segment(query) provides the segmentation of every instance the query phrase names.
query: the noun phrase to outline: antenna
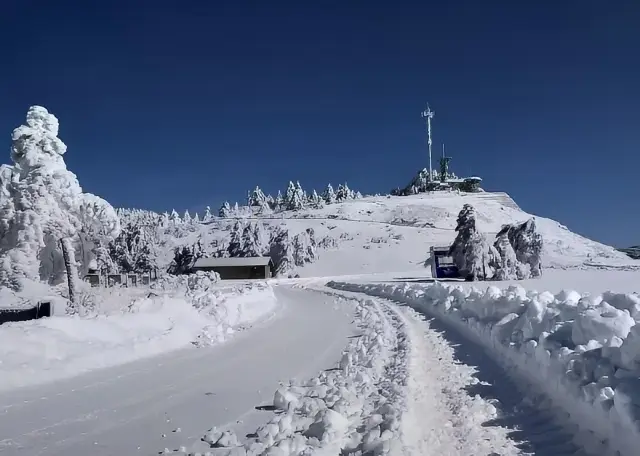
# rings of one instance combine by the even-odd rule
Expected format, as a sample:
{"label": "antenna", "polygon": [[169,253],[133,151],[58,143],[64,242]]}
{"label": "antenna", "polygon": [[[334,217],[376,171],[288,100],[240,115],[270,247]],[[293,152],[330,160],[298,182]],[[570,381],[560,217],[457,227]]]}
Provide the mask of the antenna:
{"label": "antenna", "polygon": [[444,159],[445,156],[445,145],[446,144],[442,143],[442,155]]}
{"label": "antenna", "polygon": [[435,116],[435,112],[431,111],[428,103],[427,110],[422,112],[421,117],[426,118],[427,124],[428,141],[429,161],[429,181],[431,181],[433,176],[432,171],[432,149],[431,126],[431,119]]}

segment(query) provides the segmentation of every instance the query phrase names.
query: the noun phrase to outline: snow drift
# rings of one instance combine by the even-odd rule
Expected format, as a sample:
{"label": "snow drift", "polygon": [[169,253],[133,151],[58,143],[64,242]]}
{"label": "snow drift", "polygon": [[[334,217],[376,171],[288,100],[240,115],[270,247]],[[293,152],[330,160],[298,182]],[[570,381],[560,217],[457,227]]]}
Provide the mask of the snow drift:
{"label": "snow drift", "polygon": [[564,291],[555,295],[548,292],[527,291],[518,285],[503,290],[491,286],[484,292],[436,283],[432,285],[359,285],[333,282],[328,285],[337,289],[361,292],[404,302],[428,315],[445,320],[457,327],[471,339],[487,347],[495,357],[520,379],[524,388],[531,387],[545,395],[570,414],[570,420],[579,427],[578,437],[586,440],[585,445],[598,454],[634,455],[640,442],[640,415],[637,411],[640,405],[640,326],[636,325],[640,314],[640,295],[605,293],[599,296],[581,295],[574,291]]}
{"label": "snow drift", "polygon": [[101,290],[97,290],[95,314],[82,316],[63,316],[25,322],[4,324],[0,333],[0,390],[35,384],[75,375],[92,369],[108,367],[192,345],[205,346],[225,341],[233,333],[274,312],[276,303],[272,288],[264,282],[240,286],[224,287],[202,274],[188,279],[191,283],[171,284],[171,291],[162,291],[160,286],[153,290],[139,288],[129,289],[110,289],[108,294]]}

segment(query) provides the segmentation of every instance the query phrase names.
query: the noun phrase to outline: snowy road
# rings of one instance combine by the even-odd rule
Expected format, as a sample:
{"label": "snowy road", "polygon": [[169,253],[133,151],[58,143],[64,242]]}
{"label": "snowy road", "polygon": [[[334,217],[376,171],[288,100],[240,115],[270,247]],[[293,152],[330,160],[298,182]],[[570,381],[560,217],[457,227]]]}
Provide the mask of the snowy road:
{"label": "snowy road", "polygon": [[234,430],[240,435],[250,432],[267,419],[269,414],[255,409],[259,405],[271,403],[279,382],[293,377],[312,378],[319,370],[334,367],[353,332],[351,309],[335,306],[333,298],[320,294],[280,287],[275,292],[283,307],[275,318],[238,336],[226,344],[212,348],[184,350],[118,367],[94,372],[75,378],[37,387],[0,394],[0,454],[5,455],[55,456],[104,455],[152,455],[167,448],[174,449],[186,442],[196,441],[212,426],[222,426],[235,423]]}

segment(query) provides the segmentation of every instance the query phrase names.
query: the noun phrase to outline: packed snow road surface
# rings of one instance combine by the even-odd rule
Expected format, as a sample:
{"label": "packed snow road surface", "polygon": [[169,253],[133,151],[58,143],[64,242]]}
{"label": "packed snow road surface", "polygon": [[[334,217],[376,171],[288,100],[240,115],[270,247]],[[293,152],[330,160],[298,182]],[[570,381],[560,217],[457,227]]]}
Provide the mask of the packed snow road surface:
{"label": "packed snow road surface", "polygon": [[269,418],[269,413],[255,408],[271,402],[280,382],[293,378],[310,378],[321,370],[334,367],[354,330],[352,310],[348,305],[337,306],[334,299],[326,295],[278,287],[275,292],[283,308],[277,316],[259,326],[237,336],[228,343],[210,348],[189,349],[32,388],[10,391],[0,394],[0,454],[5,455],[53,456],[144,455],[157,454],[167,448],[177,448],[187,442],[199,440],[209,427],[233,424],[238,436],[253,431]]}

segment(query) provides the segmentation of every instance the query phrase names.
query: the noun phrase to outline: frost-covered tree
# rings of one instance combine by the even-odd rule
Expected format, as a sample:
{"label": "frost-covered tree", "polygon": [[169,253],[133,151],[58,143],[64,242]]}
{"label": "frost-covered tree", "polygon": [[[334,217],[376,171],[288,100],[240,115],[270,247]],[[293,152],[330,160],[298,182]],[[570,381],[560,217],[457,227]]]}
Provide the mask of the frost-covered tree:
{"label": "frost-covered tree", "polygon": [[224,202],[220,208],[219,211],[219,217],[223,218],[227,218],[231,216],[231,208],[229,203],[228,202]]}
{"label": "frost-covered tree", "polygon": [[[0,242],[0,285],[21,289],[24,285],[24,280],[44,280],[50,283],[55,283],[62,279],[58,266],[62,263],[69,287],[70,311],[75,312],[76,248],[81,242],[78,235],[84,231],[89,234],[101,221],[89,220],[93,215],[113,218],[113,230],[105,229],[104,233],[112,233],[119,228],[117,214],[107,202],[92,195],[83,193],[75,175],[67,169],[63,157],[68,147],[58,138],[59,125],[56,117],[40,106],[33,106],[27,112],[26,123],[13,131],[11,153],[13,167],[4,166],[0,172],[0,211],[2,238]],[[95,208],[95,215],[86,209]]]}
{"label": "frost-covered tree", "polygon": [[178,213],[175,209],[172,209],[169,219],[172,223],[176,224],[180,224],[182,223],[182,219],[180,217]]}
{"label": "frost-covered tree", "polygon": [[498,280],[513,280],[518,278],[517,274],[518,270],[518,262],[514,251],[509,241],[507,234],[505,233],[498,236],[494,244],[499,256],[498,264],[496,270],[496,274],[494,278]]}
{"label": "frost-covered tree", "polygon": [[265,195],[261,189],[257,185],[254,190],[249,193],[248,200],[248,207],[264,207],[267,199]]}
{"label": "frost-covered tree", "polygon": [[167,271],[170,274],[176,275],[185,274],[189,272],[197,260],[203,256],[203,249],[200,240],[192,246],[185,246],[174,249],[174,258]]}
{"label": "frost-covered tree", "polygon": [[305,200],[304,191],[301,186],[299,182],[294,183],[290,181],[286,192],[284,197],[286,210],[298,210],[304,208]]}
{"label": "frost-covered tree", "polygon": [[338,202],[347,201],[345,200],[353,199],[353,193],[346,183],[345,184],[341,184],[339,185],[337,190],[335,196],[336,201]]}
{"label": "frost-covered tree", "polygon": [[537,230],[535,220],[532,218],[520,224],[505,225],[497,236],[502,237],[506,236],[514,251],[517,258],[520,278],[538,277],[542,274],[541,267],[541,259],[543,247],[543,239],[541,235]]}
{"label": "frost-covered tree", "polygon": [[189,224],[192,223],[192,218],[188,210],[185,210],[184,216],[183,217],[183,221],[185,224]]}
{"label": "frost-covered tree", "polygon": [[276,276],[281,276],[286,274],[293,268],[295,263],[294,261],[293,254],[289,240],[289,232],[285,229],[280,228],[274,231],[272,239],[270,243],[270,256],[274,266]]}
{"label": "frost-covered tree", "polygon": [[256,238],[255,233],[255,227],[252,223],[248,223],[243,229],[242,238],[242,248],[240,256],[247,257],[257,257],[262,256],[263,247],[260,243],[260,240]]}
{"label": "frost-covered tree", "polygon": [[243,256],[244,246],[244,241],[243,237],[244,229],[240,221],[238,219],[233,226],[231,230],[229,243],[227,249],[230,257],[239,257]]}
{"label": "frost-covered tree", "polygon": [[333,188],[331,184],[328,184],[322,196],[326,204],[332,204],[336,202],[336,195]]}
{"label": "frost-covered tree", "polygon": [[324,207],[324,202],[323,198],[318,195],[315,188],[309,198],[309,205],[314,208],[318,209]]}
{"label": "frost-covered tree", "polygon": [[276,197],[275,196],[274,202],[273,209],[277,211],[278,210],[282,210],[284,205],[284,198],[280,190],[279,190]]}
{"label": "frost-covered tree", "polygon": [[212,215],[210,206],[206,206],[205,212],[202,221],[204,223],[208,223],[212,221],[213,219],[213,215]]}
{"label": "frost-covered tree", "polygon": [[101,272],[136,273],[146,273],[155,269],[157,265],[156,256],[152,250],[152,243],[144,229],[138,223],[134,223],[130,222],[123,226],[119,236],[114,239],[109,245],[109,255],[113,262],[116,270],[107,270]]}
{"label": "frost-covered tree", "polygon": [[470,204],[465,204],[458,216],[456,230],[458,233],[449,251],[454,263],[458,268],[462,276],[468,280],[485,279],[489,274],[487,267],[491,259],[487,242],[485,238],[476,228],[476,218],[475,209]]}

